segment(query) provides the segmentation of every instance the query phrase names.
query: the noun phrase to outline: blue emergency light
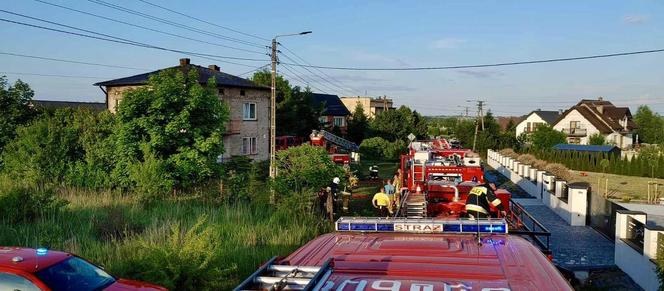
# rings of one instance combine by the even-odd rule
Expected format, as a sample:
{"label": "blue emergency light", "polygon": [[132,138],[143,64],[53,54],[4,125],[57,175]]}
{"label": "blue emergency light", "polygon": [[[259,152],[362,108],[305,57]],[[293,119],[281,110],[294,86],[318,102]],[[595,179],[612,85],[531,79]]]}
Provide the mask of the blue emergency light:
{"label": "blue emergency light", "polygon": [[43,248],[37,248],[36,251],[37,256],[42,256],[47,255],[48,251],[47,249],[42,247]]}
{"label": "blue emergency light", "polygon": [[455,219],[449,220],[425,218],[420,219],[404,218],[371,218],[349,217],[340,217],[335,224],[336,231],[341,232],[388,232],[411,233],[493,233],[505,234],[508,233],[508,225],[504,219],[481,219],[477,220],[465,219]]}

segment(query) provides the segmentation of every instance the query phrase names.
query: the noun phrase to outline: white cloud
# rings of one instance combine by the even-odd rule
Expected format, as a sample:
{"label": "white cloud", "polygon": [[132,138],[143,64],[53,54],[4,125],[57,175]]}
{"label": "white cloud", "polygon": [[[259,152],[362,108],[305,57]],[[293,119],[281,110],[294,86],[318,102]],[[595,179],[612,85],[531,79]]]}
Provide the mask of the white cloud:
{"label": "white cloud", "polygon": [[435,40],[431,45],[432,48],[438,49],[442,49],[455,48],[466,42],[468,42],[464,39],[454,38],[443,38],[441,39]]}
{"label": "white cloud", "polygon": [[643,23],[649,20],[649,16],[645,15],[627,15],[623,17],[623,21],[624,23],[633,24],[638,24]]}

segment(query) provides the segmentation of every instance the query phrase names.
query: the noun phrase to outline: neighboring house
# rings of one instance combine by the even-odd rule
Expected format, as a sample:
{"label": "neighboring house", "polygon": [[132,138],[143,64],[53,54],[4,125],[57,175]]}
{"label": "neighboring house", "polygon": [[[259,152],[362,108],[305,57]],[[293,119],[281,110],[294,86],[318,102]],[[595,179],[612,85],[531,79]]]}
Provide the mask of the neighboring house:
{"label": "neighboring house", "polygon": [[337,127],[345,135],[347,128],[348,118],[351,114],[339,97],[336,95],[316,93],[312,93],[312,99],[313,105],[317,107],[320,106],[322,110],[319,120],[322,126],[328,128]]}
{"label": "neighboring house", "polygon": [[[221,72],[218,66],[212,65],[206,67],[190,64],[189,58],[180,59],[180,65],[168,69],[179,69],[184,71],[197,70],[199,74],[199,83],[204,84],[213,76],[217,84],[219,100],[228,104],[230,111],[230,117],[223,140],[225,151],[222,158],[228,158],[232,156],[246,155],[255,160],[265,160],[269,158],[269,147],[270,125],[269,115],[270,97],[270,87],[258,85],[249,80]],[[147,85],[149,76],[165,69],[147,73],[93,84],[101,88],[106,94],[106,104],[109,111],[115,113],[117,107],[121,102],[125,91]]]}
{"label": "neighboring house", "polygon": [[82,108],[89,109],[93,111],[97,111],[99,112],[103,111],[107,108],[105,103],[97,102],[86,102],[64,101],[37,100],[32,100],[31,103],[35,108],[51,109],[70,108]]}
{"label": "neighboring house", "polygon": [[552,126],[555,121],[560,117],[560,111],[545,111],[538,109],[530,113],[523,118],[521,120],[516,126],[516,135],[518,138],[521,134],[533,132],[537,127],[543,125],[547,125]]}
{"label": "neighboring house", "polygon": [[358,104],[361,104],[365,113],[368,118],[373,118],[377,115],[385,111],[394,109],[393,104],[393,100],[388,98],[385,96],[376,98],[370,97],[364,97],[359,96],[355,97],[342,97],[341,100],[348,110],[352,113],[354,113],[355,109]]}
{"label": "neighboring house", "polygon": [[510,121],[516,126],[522,119],[522,117],[512,116],[497,116],[495,118],[500,127],[501,130],[504,131],[506,130],[508,125],[509,125]]}
{"label": "neighboring house", "polygon": [[620,157],[621,155],[621,149],[614,145],[590,145],[568,144],[558,144],[553,147],[554,150],[565,151],[587,152],[590,153],[603,153]]}
{"label": "neighboring house", "polygon": [[571,144],[588,144],[590,136],[599,133],[604,137],[607,143],[615,145],[622,149],[631,148],[635,139],[633,137],[636,126],[632,119],[631,111],[626,107],[616,107],[611,102],[603,100],[601,97],[595,100],[584,99],[563,113],[553,124],[554,129],[564,132],[567,136],[567,142]]}

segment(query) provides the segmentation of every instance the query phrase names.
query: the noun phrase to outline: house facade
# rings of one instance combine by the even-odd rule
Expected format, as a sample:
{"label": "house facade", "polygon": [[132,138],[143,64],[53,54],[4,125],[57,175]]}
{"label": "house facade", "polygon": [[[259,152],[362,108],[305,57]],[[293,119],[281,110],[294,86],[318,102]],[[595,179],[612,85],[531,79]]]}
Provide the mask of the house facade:
{"label": "house facade", "polygon": [[557,111],[544,111],[538,109],[530,113],[524,118],[516,125],[516,135],[518,138],[521,134],[525,133],[527,134],[532,132],[539,126],[543,125],[547,125],[552,126],[555,121],[560,117],[560,113]]}
{"label": "house facade", "polygon": [[143,74],[96,83],[106,94],[106,108],[111,112],[115,113],[126,91],[141,87],[146,86],[150,75],[155,74],[167,69],[177,69],[185,71],[197,70],[199,74],[199,82],[204,85],[210,77],[214,77],[217,85],[217,92],[220,102],[225,102],[230,110],[230,118],[223,139],[225,149],[222,159],[243,155],[256,160],[265,160],[269,158],[270,119],[270,88],[256,84],[246,79],[221,72],[218,66],[212,65],[206,67],[190,64],[190,59],[180,59],[180,65]]}
{"label": "house facade", "polygon": [[605,139],[607,143],[615,145],[622,149],[626,149],[631,148],[634,142],[634,131],[636,127],[629,108],[625,107],[616,107],[611,102],[603,100],[601,97],[595,100],[584,99],[574,106],[567,110],[557,119],[553,125],[554,129],[561,131],[567,135],[567,142],[571,144],[588,144],[590,136],[600,133]]}
{"label": "house facade", "polygon": [[355,109],[358,104],[361,104],[365,113],[368,118],[373,118],[377,115],[385,111],[394,109],[393,100],[385,96],[376,98],[370,97],[366,97],[359,96],[355,97],[341,97],[341,100],[347,109],[352,113],[354,113]]}
{"label": "house facade", "polygon": [[312,101],[314,106],[322,108],[321,116],[319,118],[322,128],[331,129],[337,127],[343,135],[347,132],[348,118],[350,117],[351,113],[337,95],[316,93],[312,93]]}

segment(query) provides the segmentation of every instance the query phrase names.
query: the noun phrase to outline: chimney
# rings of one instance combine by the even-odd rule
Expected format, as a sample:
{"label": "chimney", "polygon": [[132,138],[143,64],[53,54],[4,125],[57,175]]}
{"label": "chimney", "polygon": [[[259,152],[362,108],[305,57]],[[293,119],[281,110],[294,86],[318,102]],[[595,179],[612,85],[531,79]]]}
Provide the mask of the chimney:
{"label": "chimney", "polygon": [[181,67],[182,65],[182,67],[190,65],[190,59],[188,58],[181,58],[179,61]]}
{"label": "chimney", "polygon": [[209,70],[217,72],[220,72],[220,67],[216,65],[212,64],[214,65],[209,65],[208,68]]}
{"label": "chimney", "polygon": [[599,98],[598,96],[598,101],[603,101],[603,97],[601,95]]}
{"label": "chimney", "polygon": [[559,109],[558,112],[559,115],[562,115],[563,113],[563,109]]}

